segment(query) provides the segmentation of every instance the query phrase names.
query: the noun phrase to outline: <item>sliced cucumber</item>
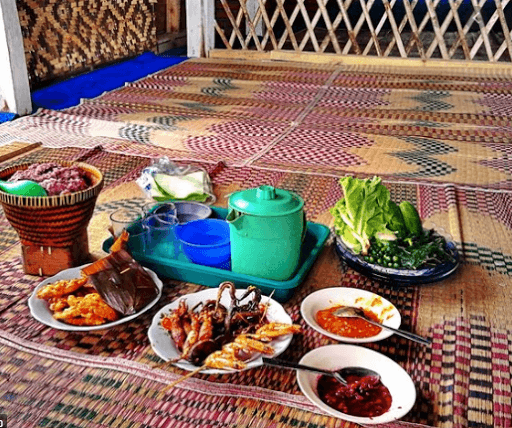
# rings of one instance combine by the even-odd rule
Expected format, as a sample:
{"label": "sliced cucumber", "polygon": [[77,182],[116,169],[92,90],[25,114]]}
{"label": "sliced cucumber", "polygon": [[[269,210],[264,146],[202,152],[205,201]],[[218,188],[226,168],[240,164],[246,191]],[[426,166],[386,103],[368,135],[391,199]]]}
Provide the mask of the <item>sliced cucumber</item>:
{"label": "sliced cucumber", "polygon": [[172,199],[182,199],[184,200],[188,198],[192,195],[203,195],[203,185],[204,173],[200,171],[194,173],[182,176],[172,176],[165,174],[155,174],[154,179],[159,189],[166,194]]}

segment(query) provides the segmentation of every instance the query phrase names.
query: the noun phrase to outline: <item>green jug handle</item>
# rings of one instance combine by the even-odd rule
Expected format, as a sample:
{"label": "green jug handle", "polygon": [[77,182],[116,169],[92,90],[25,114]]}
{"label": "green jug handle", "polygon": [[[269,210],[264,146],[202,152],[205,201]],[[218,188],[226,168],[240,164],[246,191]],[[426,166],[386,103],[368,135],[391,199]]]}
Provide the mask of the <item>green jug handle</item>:
{"label": "green jug handle", "polygon": [[307,223],[306,214],[303,210],[303,227],[301,239],[301,243],[302,241],[303,243],[306,236],[307,228]]}

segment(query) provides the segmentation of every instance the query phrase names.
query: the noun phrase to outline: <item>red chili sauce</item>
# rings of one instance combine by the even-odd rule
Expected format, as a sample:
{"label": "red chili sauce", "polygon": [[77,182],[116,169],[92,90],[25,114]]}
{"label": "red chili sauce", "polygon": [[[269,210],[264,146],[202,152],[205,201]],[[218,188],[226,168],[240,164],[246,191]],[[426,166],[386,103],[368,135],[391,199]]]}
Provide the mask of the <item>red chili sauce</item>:
{"label": "red chili sauce", "polygon": [[[333,312],[342,307],[344,307],[340,305],[321,310],[317,312],[316,317],[318,323],[321,327],[330,332],[341,336],[355,338],[365,338],[374,336],[380,333],[382,329],[381,327],[375,326],[363,319],[354,317],[338,317],[333,315]],[[380,322],[378,316],[370,310],[362,308],[363,311],[367,317],[375,321]]]}
{"label": "red chili sauce", "polygon": [[365,417],[375,417],[383,414],[389,410],[392,402],[392,397],[387,387],[383,385],[378,377],[370,376],[361,377],[354,375],[346,376],[347,386],[343,385],[331,376],[322,375],[319,380],[317,387],[320,399],[329,406],[343,413],[354,416]]}

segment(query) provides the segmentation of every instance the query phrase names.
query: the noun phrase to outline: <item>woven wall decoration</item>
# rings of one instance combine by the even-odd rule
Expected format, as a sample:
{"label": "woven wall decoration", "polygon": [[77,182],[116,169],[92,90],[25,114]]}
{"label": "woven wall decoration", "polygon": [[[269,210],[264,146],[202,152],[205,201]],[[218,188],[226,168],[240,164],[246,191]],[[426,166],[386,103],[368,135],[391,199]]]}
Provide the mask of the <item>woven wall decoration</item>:
{"label": "woven wall decoration", "polygon": [[32,89],[48,81],[76,74],[121,59],[134,56],[145,51],[154,51],[156,47],[156,32],[154,16],[154,4],[157,0],[56,0],[52,1],[16,0],[24,42],[25,53],[30,83]]}

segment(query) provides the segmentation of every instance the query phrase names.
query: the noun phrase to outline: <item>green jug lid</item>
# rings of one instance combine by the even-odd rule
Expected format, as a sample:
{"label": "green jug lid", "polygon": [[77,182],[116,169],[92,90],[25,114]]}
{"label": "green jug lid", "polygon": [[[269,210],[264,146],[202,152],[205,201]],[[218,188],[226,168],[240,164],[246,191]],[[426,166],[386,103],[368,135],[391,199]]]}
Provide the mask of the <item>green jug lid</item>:
{"label": "green jug lid", "polygon": [[243,213],[258,216],[281,216],[293,213],[303,208],[304,202],[299,196],[292,192],[266,185],[263,185],[256,188],[240,191],[232,194],[229,199],[229,207]]}

